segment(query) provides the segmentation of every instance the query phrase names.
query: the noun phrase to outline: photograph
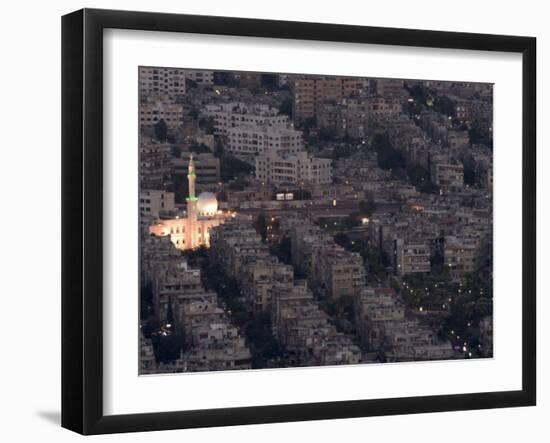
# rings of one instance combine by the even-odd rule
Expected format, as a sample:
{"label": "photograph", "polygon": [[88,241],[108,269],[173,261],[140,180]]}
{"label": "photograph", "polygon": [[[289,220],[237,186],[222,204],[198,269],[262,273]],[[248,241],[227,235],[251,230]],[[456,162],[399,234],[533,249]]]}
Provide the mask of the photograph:
{"label": "photograph", "polygon": [[431,79],[409,79],[237,71],[221,71],[186,67],[138,66],[139,101],[139,173],[139,295],[139,375],[457,360],[493,358],[493,84]]}

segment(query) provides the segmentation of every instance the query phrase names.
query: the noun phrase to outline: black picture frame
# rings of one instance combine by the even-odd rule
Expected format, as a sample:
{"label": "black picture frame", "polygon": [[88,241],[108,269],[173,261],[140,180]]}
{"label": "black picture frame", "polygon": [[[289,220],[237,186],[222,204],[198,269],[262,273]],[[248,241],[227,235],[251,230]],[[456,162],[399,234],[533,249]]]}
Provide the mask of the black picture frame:
{"label": "black picture frame", "polygon": [[[356,26],[157,13],[83,9],[64,16],[62,24],[62,426],[82,434],[95,434],[325,419],[525,406],[536,405],[536,65],[536,38],[525,37]],[[103,31],[108,28],[310,40],[506,52],[522,54],[523,77],[522,118],[523,197],[522,318],[522,390],[513,391],[314,403],[118,415],[103,415],[103,303],[102,296],[103,274],[103,165]]]}

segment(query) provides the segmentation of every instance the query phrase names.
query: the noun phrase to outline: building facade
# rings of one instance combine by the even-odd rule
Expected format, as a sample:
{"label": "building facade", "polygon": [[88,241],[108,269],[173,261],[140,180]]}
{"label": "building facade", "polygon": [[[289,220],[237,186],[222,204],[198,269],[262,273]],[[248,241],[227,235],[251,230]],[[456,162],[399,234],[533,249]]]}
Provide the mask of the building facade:
{"label": "building facade", "polygon": [[257,156],[255,160],[256,166],[256,177],[263,182],[279,185],[284,184],[327,184],[332,183],[332,161],[329,159],[319,159],[303,151],[294,154],[282,156],[272,152]]}

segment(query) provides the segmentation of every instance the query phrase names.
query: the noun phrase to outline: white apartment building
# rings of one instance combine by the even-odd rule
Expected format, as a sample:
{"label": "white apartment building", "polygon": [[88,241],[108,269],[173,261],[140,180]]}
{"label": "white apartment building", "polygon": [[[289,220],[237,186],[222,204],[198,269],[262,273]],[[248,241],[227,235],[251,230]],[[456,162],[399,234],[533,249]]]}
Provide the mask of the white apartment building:
{"label": "white apartment building", "polygon": [[214,72],[207,70],[186,70],[185,75],[186,79],[192,80],[199,85],[213,85],[214,81]]}
{"label": "white apartment building", "polygon": [[140,94],[141,96],[154,95],[166,95],[173,96],[185,94],[186,90],[185,80],[186,78],[186,69],[170,68],[148,67],[139,67],[139,82]]}
{"label": "white apartment building", "polygon": [[276,184],[284,184],[288,183],[297,184],[328,184],[332,183],[332,168],[330,159],[325,159],[317,158],[304,151],[302,151],[287,155],[279,155],[275,152],[271,152],[257,156],[255,160],[256,164],[256,176],[260,181]]}
{"label": "white apartment building", "polygon": [[286,155],[295,154],[303,150],[303,145],[302,132],[296,130],[290,126],[272,126],[265,124],[248,124],[246,125],[233,127],[228,130],[228,138],[227,151],[235,156],[244,160],[248,160],[254,163],[253,157],[268,153],[277,153],[280,155]]}

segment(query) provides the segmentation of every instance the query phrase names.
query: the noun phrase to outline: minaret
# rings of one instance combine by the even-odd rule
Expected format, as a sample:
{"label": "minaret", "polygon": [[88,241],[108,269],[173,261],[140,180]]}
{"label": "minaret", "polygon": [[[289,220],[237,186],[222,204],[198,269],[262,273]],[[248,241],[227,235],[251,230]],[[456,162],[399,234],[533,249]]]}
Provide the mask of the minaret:
{"label": "minaret", "polygon": [[189,160],[188,173],[189,195],[186,200],[187,202],[187,210],[188,228],[186,249],[197,247],[197,203],[198,199],[195,194],[195,182],[196,178],[195,167],[192,153]]}

